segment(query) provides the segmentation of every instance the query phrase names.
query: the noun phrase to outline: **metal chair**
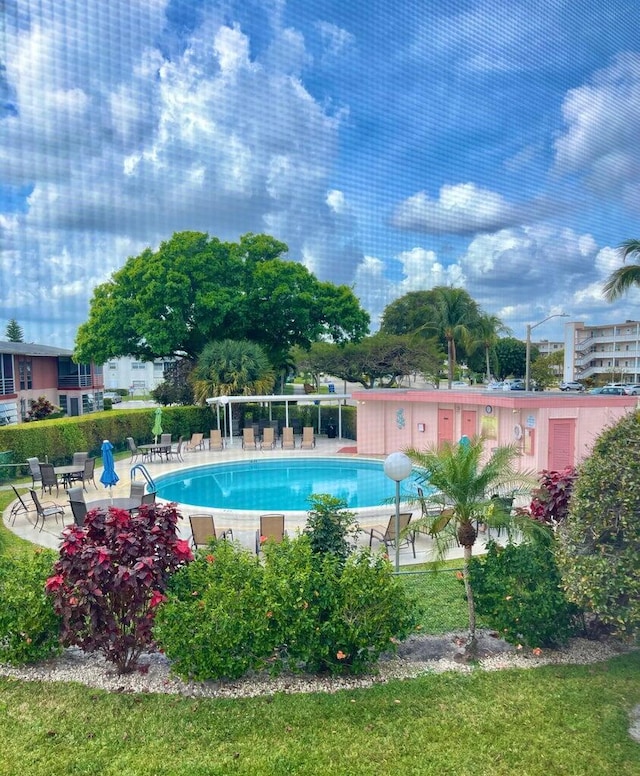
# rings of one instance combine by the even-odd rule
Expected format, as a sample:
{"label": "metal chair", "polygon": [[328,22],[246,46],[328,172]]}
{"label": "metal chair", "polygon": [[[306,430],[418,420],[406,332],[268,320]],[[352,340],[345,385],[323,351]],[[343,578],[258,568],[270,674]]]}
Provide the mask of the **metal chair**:
{"label": "metal chair", "polygon": [[[384,544],[387,552],[396,548],[396,531],[395,527],[396,515],[394,514],[390,516],[387,526],[374,527],[370,529],[369,547],[371,548],[373,540],[375,539]],[[399,533],[398,537],[399,541],[398,548],[411,547],[413,551],[413,557],[416,558],[415,543],[415,532],[407,530],[412,517],[412,513],[400,513],[399,518]]]}
{"label": "metal chair", "polygon": [[81,482],[84,490],[86,490],[85,483],[91,481],[97,489],[97,485],[95,482],[95,468],[96,458],[87,458],[84,462],[84,468],[82,472],[71,477],[71,481]]}
{"label": "metal chair", "polygon": [[40,467],[42,494],[44,495],[45,488],[49,490],[50,496],[52,493],[52,487],[56,486],[57,495],[59,495],[59,490],[60,482],[57,475],[55,473],[53,464],[47,463],[41,463]]}
{"label": "metal chair", "polygon": [[135,442],[132,437],[127,437],[127,445],[129,450],[131,454],[130,463],[134,463],[141,454],[137,447]]}
{"label": "metal chair", "polygon": [[176,460],[183,462],[184,460],[182,456],[183,436],[180,436],[176,445],[171,447],[171,449],[167,451],[167,459],[176,458]]}
{"label": "metal chair", "polygon": [[156,491],[151,491],[153,492],[146,493],[142,496],[141,501],[141,505],[154,505],[156,500]]}
{"label": "metal chair", "polygon": [[36,488],[36,483],[41,483],[40,463],[38,457],[31,457],[26,459],[29,466],[30,472],[32,479],[32,487]]}
{"label": "metal chair", "polygon": [[220,430],[216,429],[210,430],[209,446],[209,450],[223,450],[224,444]]}
{"label": "metal chair", "polygon": [[144,482],[140,482],[132,481],[130,487],[129,498],[139,498],[142,504],[142,499],[145,493],[146,486]]}
{"label": "metal chair", "polygon": [[64,524],[64,508],[55,504],[48,502],[40,502],[40,501],[35,490],[29,490],[34,503],[37,515],[35,525],[34,527],[37,527],[38,521],[43,520],[39,531],[42,531],[46,519],[51,516],[55,516],[57,523],[58,521],[58,516],[61,515]]}
{"label": "metal chair", "polygon": [[69,501],[74,520],[75,525],[83,528],[87,510],[87,506],[84,497],[84,491],[83,487],[68,488],[67,493],[69,497]]}
{"label": "metal chair", "polygon": [[19,493],[13,485],[11,485],[17,500],[12,506],[9,516],[11,520],[13,525],[17,516],[22,513],[28,514],[31,511],[27,506]]}
{"label": "metal chair", "polygon": [[264,514],[260,516],[260,527],[256,534],[256,556],[260,553],[262,545],[265,541],[272,540],[276,542],[281,542],[286,535],[284,524],[285,517],[283,513],[272,513],[268,514]]}
{"label": "metal chair", "polygon": [[73,455],[72,465],[82,466],[89,456],[88,452],[75,452]]}

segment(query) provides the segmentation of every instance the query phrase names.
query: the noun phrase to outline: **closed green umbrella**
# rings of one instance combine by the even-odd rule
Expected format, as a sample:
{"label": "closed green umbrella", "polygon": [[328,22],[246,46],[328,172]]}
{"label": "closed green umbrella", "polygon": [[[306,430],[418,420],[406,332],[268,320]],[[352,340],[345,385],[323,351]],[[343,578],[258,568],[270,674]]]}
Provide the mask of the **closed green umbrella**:
{"label": "closed green umbrella", "polygon": [[163,433],[163,429],[161,423],[162,412],[162,408],[158,407],[155,411],[154,416],[154,424],[152,429],[152,433],[155,437],[154,441],[157,442],[158,437]]}

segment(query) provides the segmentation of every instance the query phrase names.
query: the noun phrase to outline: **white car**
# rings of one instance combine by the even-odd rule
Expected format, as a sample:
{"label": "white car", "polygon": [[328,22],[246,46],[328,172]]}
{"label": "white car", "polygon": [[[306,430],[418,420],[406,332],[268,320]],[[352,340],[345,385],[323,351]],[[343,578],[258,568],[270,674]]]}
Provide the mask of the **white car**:
{"label": "white car", "polygon": [[103,399],[110,399],[112,404],[121,403],[122,399],[121,395],[116,392],[104,392],[103,395]]}
{"label": "white car", "polygon": [[563,391],[580,391],[578,392],[584,391],[584,385],[577,381],[565,381],[560,384],[560,390]]}
{"label": "white car", "polygon": [[629,384],[624,387],[625,394],[635,396],[640,394],[640,384]]}

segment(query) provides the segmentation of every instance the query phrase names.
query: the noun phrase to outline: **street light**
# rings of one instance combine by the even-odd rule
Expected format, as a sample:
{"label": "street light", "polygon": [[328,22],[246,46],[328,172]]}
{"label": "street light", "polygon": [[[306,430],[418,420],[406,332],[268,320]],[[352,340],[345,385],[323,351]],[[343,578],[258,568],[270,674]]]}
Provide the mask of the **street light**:
{"label": "street light", "polygon": [[396,485],[395,498],[395,568],[396,574],[399,570],[399,544],[400,522],[400,482],[408,477],[411,473],[413,467],[411,461],[408,456],[401,452],[395,452],[388,455],[384,462],[384,472],[386,476],[395,481]]}
{"label": "street light", "polygon": [[531,347],[531,331],[542,324],[551,319],[557,317],[569,317],[568,314],[563,313],[561,314],[553,314],[534,324],[527,324],[526,333],[526,344],[525,367],[525,390],[530,391],[530,369]]}

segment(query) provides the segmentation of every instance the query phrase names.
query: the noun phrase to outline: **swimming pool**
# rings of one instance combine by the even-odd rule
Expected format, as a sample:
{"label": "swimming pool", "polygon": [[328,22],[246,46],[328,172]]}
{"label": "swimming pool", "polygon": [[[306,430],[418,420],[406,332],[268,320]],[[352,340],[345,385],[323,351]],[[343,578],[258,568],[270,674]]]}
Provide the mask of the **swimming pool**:
{"label": "swimming pool", "polygon": [[[157,494],[162,499],[195,506],[234,510],[287,511],[307,511],[309,507],[308,497],[312,494],[326,493],[345,500],[349,509],[378,506],[392,503],[395,495],[395,483],[384,474],[383,462],[349,458],[332,459],[299,457],[294,459],[240,461],[208,465],[174,472],[156,477]],[[415,497],[417,481],[414,474],[402,483],[402,498]]]}

